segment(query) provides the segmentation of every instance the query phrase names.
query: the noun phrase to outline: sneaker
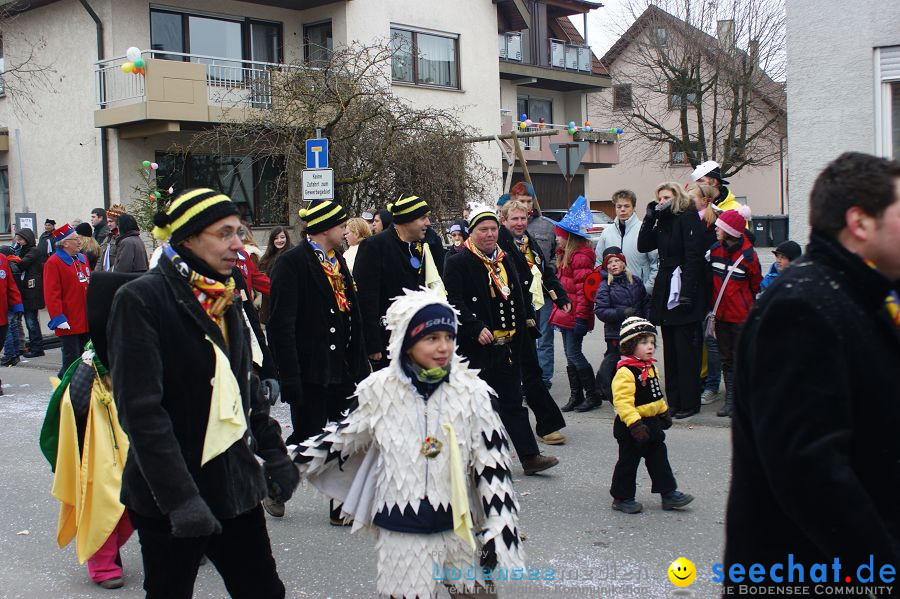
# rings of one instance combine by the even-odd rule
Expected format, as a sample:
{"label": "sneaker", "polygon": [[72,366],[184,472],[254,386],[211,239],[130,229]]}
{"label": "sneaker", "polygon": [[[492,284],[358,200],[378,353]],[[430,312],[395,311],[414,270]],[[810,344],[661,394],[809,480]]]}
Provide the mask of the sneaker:
{"label": "sneaker", "polygon": [[538,454],[524,458],[519,458],[524,471],[524,474],[529,476],[553,467],[559,463],[558,459],[555,457]]}
{"label": "sneaker", "polygon": [[662,495],[662,510],[673,510],[682,508],[686,506],[694,500],[693,496],[676,490],[669,493]]}
{"label": "sneaker", "polygon": [[703,391],[701,395],[700,401],[702,405],[708,405],[718,400],[719,396],[717,392],[713,390],[708,390]]}
{"label": "sneaker", "polygon": [[115,577],[102,581],[97,584],[104,589],[116,589],[121,588],[125,585],[122,577]]}
{"label": "sneaker", "polygon": [[566,438],[559,431],[555,431],[545,435],[539,437],[539,440],[544,443],[550,445],[561,445],[566,442]]}
{"label": "sneaker", "polygon": [[14,366],[18,364],[20,360],[18,356],[14,356],[12,357],[3,357],[0,361],[0,366],[10,367]]}
{"label": "sneaker", "polygon": [[33,358],[45,356],[45,352],[43,351],[30,351],[23,354],[22,357],[30,359],[31,358]]}
{"label": "sneaker", "polygon": [[627,499],[623,500],[615,499],[612,504],[612,509],[618,511],[628,514],[635,514],[641,512],[643,508],[642,504],[632,499]]}
{"label": "sneaker", "polygon": [[277,502],[266,496],[262,501],[262,505],[265,511],[271,516],[279,518],[283,517],[285,513],[285,504],[281,502]]}

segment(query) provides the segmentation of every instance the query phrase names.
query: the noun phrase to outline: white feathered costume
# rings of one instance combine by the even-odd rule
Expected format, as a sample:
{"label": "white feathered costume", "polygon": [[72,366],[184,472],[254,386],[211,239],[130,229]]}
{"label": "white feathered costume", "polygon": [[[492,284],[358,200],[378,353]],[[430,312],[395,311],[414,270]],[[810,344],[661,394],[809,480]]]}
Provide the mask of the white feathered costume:
{"label": "white feathered costume", "polygon": [[[453,309],[444,298],[431,291],[407,291],[395,300],[386,313],[386,324],[391,333],[389,347],[390,366],[370,375],[357,386],[358,407],[341,422],[328,424],[323,433],[298,445],[295,456],[302,474],[327,495],[343,501],[343,515],[354,518],[354,532],[364,527],[377,531],[378,572],[377,591],[384,596],[429,598],[437,595],[443,574],[453,568],[463,570],[463,576],[453,584],[473,590],[472,572],[484,576],[478,565],[483,546],[496,552],[498,565],[493,575],[525,566],[517,526],[519,505],[512,486],[508,435],[491,404],[492,389],[454,353],[448,378],[424,402],[401,365],[401,348],[410,320],[423,307],[437,303]],[[417,510],[426,496],[435,509],[452,507],[455,530],[432,534],[415,534],[389,531],[372,525],[373,516],[382,509]],[[430,459],[421,453],[425,437],[437,437],[444,449]],[[455,436],[459,451],[455,453],[448,438]],[[479,542],[477,549],[472,540],[472,532]]]}

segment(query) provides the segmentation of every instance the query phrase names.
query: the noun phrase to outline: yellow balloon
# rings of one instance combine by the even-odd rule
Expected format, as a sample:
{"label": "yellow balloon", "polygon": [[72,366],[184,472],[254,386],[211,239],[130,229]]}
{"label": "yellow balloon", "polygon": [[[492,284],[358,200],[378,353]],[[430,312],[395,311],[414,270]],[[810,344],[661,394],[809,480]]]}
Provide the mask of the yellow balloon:
{"label": "yellow balloon", "polygon": [[121,68],[122,72],[127,73],[131,73],[134,69],[134,65],[130,62],[126,62],[121,65]]}

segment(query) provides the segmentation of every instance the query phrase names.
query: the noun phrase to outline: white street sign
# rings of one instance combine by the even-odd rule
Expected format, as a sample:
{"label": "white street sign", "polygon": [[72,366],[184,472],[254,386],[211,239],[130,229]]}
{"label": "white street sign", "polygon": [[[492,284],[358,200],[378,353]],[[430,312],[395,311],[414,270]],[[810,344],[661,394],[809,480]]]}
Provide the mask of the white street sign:
{"label": "white street sign", "polygon": [[303,200],[329,200],[334,198],[334,184],[333,169],[304,169],[302,172],[302,196]]}

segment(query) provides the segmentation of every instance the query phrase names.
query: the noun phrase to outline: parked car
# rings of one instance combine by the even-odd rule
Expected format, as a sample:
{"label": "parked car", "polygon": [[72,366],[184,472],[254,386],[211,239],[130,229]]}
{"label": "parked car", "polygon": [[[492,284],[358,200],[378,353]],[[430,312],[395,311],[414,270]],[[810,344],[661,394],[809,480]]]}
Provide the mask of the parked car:
{"label": "parked car", "polygon": [[[595,247],[605,227],[613,222],[611,218],[603,212],[598,210],[592,210],[593,226],[588,231],[588,236]],[[550,210],[542,210],[541,214],[554,221],[558,222],[568,211],[562,210],[548,209]]]}

